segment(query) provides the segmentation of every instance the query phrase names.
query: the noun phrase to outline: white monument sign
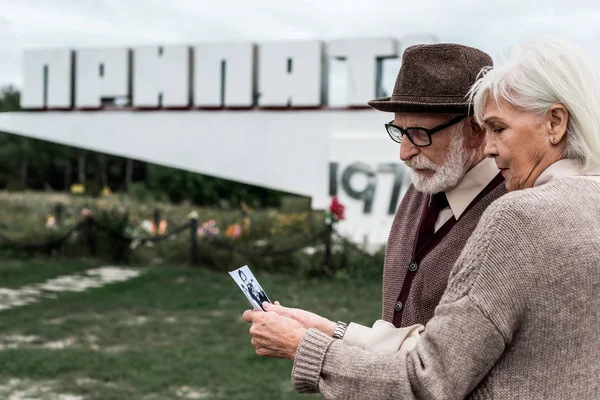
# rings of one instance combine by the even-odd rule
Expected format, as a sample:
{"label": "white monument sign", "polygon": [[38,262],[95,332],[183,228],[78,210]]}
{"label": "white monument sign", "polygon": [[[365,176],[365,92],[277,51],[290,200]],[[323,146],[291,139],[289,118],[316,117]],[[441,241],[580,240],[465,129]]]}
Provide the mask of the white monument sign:
{"label": "white monument sign", "polygon": [[[366,101],[391,92],[399,64],[398,59],[407,44],[435,42],[433,37],[410,37],[399,41],[393,38],[253,43],[204,43],[126,48],[29,50],[23,56],[24,83],[20,105],[29,112],[0,114],[0,130],[165,165],[312,197],[314,209],[325,209],[334,195],[347,205],[347,219],[339,225],[339,230],[356,240],[379,244],[384,243],[394,213],[409,182],[398,156],[399,148],[387,136],[382,125],[394,116],[369,109]],[[332,93],[344,93],[345,100],[333,99]],[[343,71],[332,72],[340,63],[344,64]]]}

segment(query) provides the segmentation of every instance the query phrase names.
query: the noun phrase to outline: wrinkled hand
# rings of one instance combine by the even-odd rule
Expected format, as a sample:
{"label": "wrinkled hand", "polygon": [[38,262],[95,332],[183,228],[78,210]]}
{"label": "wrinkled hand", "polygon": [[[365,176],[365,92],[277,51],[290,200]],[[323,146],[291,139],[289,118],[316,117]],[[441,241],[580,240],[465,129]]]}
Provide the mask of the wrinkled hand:
{"label": "wrinkled hand", "polygon": [[266,311],[272,311],[282,316],[296,320],[306,329],[314,328],[330,336],[332,336],[336,327],[335,323],[314,313],[300,309],[294,308],[289,308],[281,306],[277,300],[274,304],[266,303],[263,306]]}
{"label": "wrinkled hand", "polygon": [[264,357],[277,358],[285,358],[294,359],[296,354],[297,349],[306,330],[299,322],[289,318],[284,317],[274,312],[268,312],[248,310],[243,313],[243,319],[248,322],[253,323],[249,331],[252,337],[251,343],[256,348],[256,354]]}

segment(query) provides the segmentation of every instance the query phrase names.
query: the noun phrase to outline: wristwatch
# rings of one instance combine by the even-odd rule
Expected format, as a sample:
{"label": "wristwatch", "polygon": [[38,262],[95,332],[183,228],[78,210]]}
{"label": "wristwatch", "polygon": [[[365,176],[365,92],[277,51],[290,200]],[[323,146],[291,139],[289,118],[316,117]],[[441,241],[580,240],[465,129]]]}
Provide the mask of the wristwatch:
{"label": "wristwatch", "polygon": [[337,339],[342,339],[345,333],[347,328],[347,324],[343,322],[339,321],[338,321],[335,329],[332,336]]}

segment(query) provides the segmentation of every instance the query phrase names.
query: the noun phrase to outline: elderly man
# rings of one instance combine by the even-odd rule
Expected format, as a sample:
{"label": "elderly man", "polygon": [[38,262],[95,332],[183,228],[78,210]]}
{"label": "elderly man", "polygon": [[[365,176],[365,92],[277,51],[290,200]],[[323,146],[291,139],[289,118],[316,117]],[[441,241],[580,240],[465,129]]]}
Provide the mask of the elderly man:
{"label": "elderly man", "polygon": [[[456,44],[411,45],[403,54],[402,65],[391,97],[372,100],[368,104],[378,110],[394,113],[394,120],[384,125],[391,139],[400,144],[400,158],[411,169],[412,183],[400,205],[390,232],[384,264],[382,321],[378,321],[371,329],[352,323],[347,328],[344,322],[336,323],[306,311],[269,305],[264,309],[275,312],[259,313],[246,312],[243,317],[253,323],[251,332],[258,355],[293,357],[306,329],[314,328],[350,344],[373,350],[398,350],[407,337],[415,337],[431,317],[447,286],[449,273],[484,211],[494,200],[506,193],[502,177],[493,160],[484,158],[485,133],[469,114],[468,92],[482,69],[492,65],[491,57],[479,50]],[[269,347],[270,339],[280,334],[279,339],[287,342],[277,350]],[[278,322],[266,328],[265,321]],[[278,333],[272,330],[281,327]]]}

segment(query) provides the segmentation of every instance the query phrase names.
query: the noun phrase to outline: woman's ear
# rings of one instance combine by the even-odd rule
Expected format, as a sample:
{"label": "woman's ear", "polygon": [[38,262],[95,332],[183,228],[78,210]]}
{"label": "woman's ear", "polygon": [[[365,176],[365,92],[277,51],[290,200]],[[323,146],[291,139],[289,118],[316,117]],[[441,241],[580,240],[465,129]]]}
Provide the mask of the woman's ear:
{"label": "woman's ear", "polygon": [[556,104],[551,106],[547,114],[547,121],[549,140],[552,144],[557,144],[561,142],[565,136],[567,129],[569,119],[569,115],[568,111],[564,105],[560,104]]}

